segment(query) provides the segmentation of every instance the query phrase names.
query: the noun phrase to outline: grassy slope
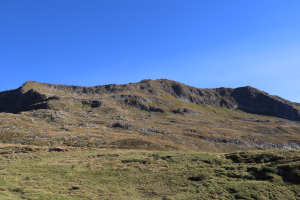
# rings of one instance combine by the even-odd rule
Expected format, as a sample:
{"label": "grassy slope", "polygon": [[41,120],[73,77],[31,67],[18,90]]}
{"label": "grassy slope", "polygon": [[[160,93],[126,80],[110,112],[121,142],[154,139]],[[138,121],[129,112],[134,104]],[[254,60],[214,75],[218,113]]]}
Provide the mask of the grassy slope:
{"label": "grassy slope", "polygon": [[[157,93],[153,94],[132,85],[128,85],[126,90],[121,90],[123,86],[116,86],[121,92],[93,94],[72,90],[72,86],[55,86],[33,82],[29,82],[21,87],[25,92],[33,89],[45,96],[50,97],[54,96],[59,97],[46,102],[50,109],[42,109],[26,111],[19,114],[0,113],[0,143],[47,146],[67,145],[77,147],[124,148],[129,148],[155,150],[171,150],[217,152],[222,153],[243,150],[277,148],[299,148],[300,140],[300,124],[274,117],[250,114],[239,110],[232,110],[221,107],[198,105],[181,100],[162,90],[157,81],[152,86]],[[82,102],[88,101],[101,101],[101,107],[94,107]],[[160,109],[164,112],[147,111],[146,107]],[[95,87],[85,89],[95,90]],[[119,123],[123,126],[113,126]],[[127,104],[124,96],[127,96]]]}
{"label": "grassy slope", "polygon": [[4,145],[0,146],[0,199],[300,199],[300,193],[299,186],[300,174],[299,170],[300,162],[299,150],[283,150],[251,151],[227,154],[217,154],[176,151],[117,150],[108,149],[74,148],[67,152],[49,152],[47,147]]}
{"label": "grassy slope", "polygon": [[[133,139],[140,141],[144,141],[150,145],[152,150],[175,149],[189,151],[224,152],[231,152],[236,150],[257,149],[257,147],[233,144],[236,140],[253,144],[259,144],[267,142],[274,144],[287,144],[292,141],[299,143],[299,138],[300,128],[299,124],[289,124],[281,122],[277,118],[250,114],[237,110],[233,111],[222,107],[207,107],[181,101],[172,96],[164,95],[165,102],[170,102],[167,110],[163,113],[156,113],[139,110],[129,106],[110,104],[112,105],[94,109],[75,103],[65,103],[57,110],[50,109],[46,110],[27,111],[20,114],[0,113],[0,142],[7,143],[41,145],[59,145],[63,144],[73,146],[99,146],[103,148],[109,147],[113,144],[117,148],[122,148],[122,140]],[[194,115],[186,113],[182,114],[176,114],[170,111],[178,108],[189,108],[197,113]],[[121,128],[113,128],[111,125],[118,122],[131,125],[127,129]],[[222,140],[229,140],[229,142],[214,142],[215,139]],[[148,148],[149,146],[143,145],[140,149]],[[59,102],[55,102],[55,106],[60,106]],[[64,111],[63,107],[71,106]],[[247,121],[245,117],[251,119]],[[261,121],[256,122],[256,119]]]}

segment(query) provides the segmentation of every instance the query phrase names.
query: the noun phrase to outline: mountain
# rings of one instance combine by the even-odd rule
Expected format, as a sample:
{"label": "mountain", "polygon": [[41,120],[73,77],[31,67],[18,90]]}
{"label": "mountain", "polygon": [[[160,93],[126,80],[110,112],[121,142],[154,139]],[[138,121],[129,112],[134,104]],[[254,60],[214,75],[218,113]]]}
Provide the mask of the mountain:
{"label": "mountain", "polygon": [[295,149],[300,148],[300,104],[288,101],[277,96],[273,96],[250,86],[237,88],[200,89],[177,82],[164,79],[157,80],[144,80],[138,83],[132,83],[121,85],[112,84],[102,86],[86,87],[50,84],[28,81],[19,88],[14,90],[0,92],[0,134],[2,143],[11,143],[47,145],[56,145],[87,146],[121,148],[162,149],[176,149],[202,151],[229,152],[233,150],[252,149],[281,148]]}

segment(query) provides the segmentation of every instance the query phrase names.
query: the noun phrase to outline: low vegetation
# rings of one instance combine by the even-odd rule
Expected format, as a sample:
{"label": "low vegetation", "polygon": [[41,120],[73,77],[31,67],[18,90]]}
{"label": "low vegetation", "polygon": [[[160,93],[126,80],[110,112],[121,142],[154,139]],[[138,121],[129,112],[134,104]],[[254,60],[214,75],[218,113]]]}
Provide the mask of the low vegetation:
{"label": "low vegetation", "polygon": [[51,148],[44,146],[0,145],[0,152],[0,199],[136,199],[247,199],[257,199],[261,200],[278,199],[286,199],[291,200],[300,198],[300,189],[299,185],[300,175],[300,150],[279,150],[247,151],[224,154],[202,153],[194,152],[174,151],[131,150],[88,148]]}

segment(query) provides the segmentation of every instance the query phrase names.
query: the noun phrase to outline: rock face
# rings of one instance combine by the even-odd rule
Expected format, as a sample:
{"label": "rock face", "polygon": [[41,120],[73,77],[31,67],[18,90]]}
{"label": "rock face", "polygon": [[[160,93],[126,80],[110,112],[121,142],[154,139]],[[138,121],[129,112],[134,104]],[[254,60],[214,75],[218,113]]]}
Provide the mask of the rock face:
{"label": "rock face", "polygon": [[42,109],[46,109],[48,108],[47,104],[48,98],[42,94],[36,91],[32,90],[30,90],[24,93],[19,89],[15,90],[0,93],[0,111],[3,112],[16,113],[24,111]]}
{"label": "rock face", "polygon": [[238,106],[237,108],[250,113],[274,116],[286,119],[298,121],[300,120],[300,111],[296,109],[292,103],[275,96],[272,96],[266,93],[251,87],[244,87],[242,88],[238,88],[233,91],[231,95],[235,100]]}
{"label": "rock face", "polygon": [[[19,113],[23,111],[43,109],[51,108],[51,101],[59,101],[61,96],[68,96],[69,98],[81,96],[82,104],[96,108],[101,107],[102,103],[98,100],[108,96],[113,99],[114,103],[123,103],[127,105],[132,106],[145,111],[164,112],[164,110],[160,105],[156,106],[145,105],[144,102],[157,102],[157,96],[170,95],[179,99],[179,100],[205,106],[220,106],[234,110],[239,109],[249,113],[273,116],[296,121],[300,121],[300,110],[295,108],[300,104],[290,102],[279,97],[270,95],[267,93],[249,86],[234,89],[230,88],[201,89],[185,85],[181,83],[164,79],[157,80],[144,80],[138,83],[133,83],[121,85],[112,84],[103,86],[89,87],[85,87],[47,84],[29,81],[19,88],[15,90],[0,92],[0,112]],[[82,98],[88,96],[88,100]]]}

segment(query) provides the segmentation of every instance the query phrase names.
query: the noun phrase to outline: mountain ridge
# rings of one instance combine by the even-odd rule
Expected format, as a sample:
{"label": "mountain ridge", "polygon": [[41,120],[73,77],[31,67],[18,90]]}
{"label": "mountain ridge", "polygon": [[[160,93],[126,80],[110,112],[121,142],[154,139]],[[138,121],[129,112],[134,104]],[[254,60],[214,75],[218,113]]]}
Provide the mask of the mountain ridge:
{"label": "mountain ridge", "polygon": [[262,149],[300,149],[300,143],[299,136],[300,132],[299,111],[296,104],[249,86],[237,88],[228,88],[204,89],[193,87],[174,81],[164,79],[152,80],[147,79],[140,82],[120,85],[114,84],[90,87],[59,85],[29,81],[25,83],[20,87],[14,90],[0,92],[0,142],[5,143],[33,145],[46,145],[50,146],[63,145],[78,147],[89,147],[131,149],[176,150],[218,152],[231,152],[237,150]]}
{"label": "mountain ridge", "polygon": [[[54,99],[59,99],[59,95],[72,97],[72,95],[89,95],[91,98],[97,96],[109,95],[116,94],[114,95],[129,93],[148,95],[163,95],[168,94],[173,96],[182,101],[193,103],[198,105],[211,106],[219,106],[234,110],[239,109],[250,113],[273,116],[296,121],[300,121],[300,110],[296,108],[298,104],[289,101],[277,96],[270,95],[265,92],[249,86],[234,88],[228,88],[202,89],[186,85],[179,82],[163,79],[151,80],[149,78],[137,83],[121,84],[122,85],[113,84],[89,87],[69,85],[59,85],[46,83],[42,83],[34,81],[28,81],[16,90],[5,91],[0,93],[0,112],[9,112],[16,113],[32,109],[44,109],[48,108],[47,102]],[[27,104],[24,109],[18,108],[22,104]],[[10,94],[11,98],[8,97]]]}

